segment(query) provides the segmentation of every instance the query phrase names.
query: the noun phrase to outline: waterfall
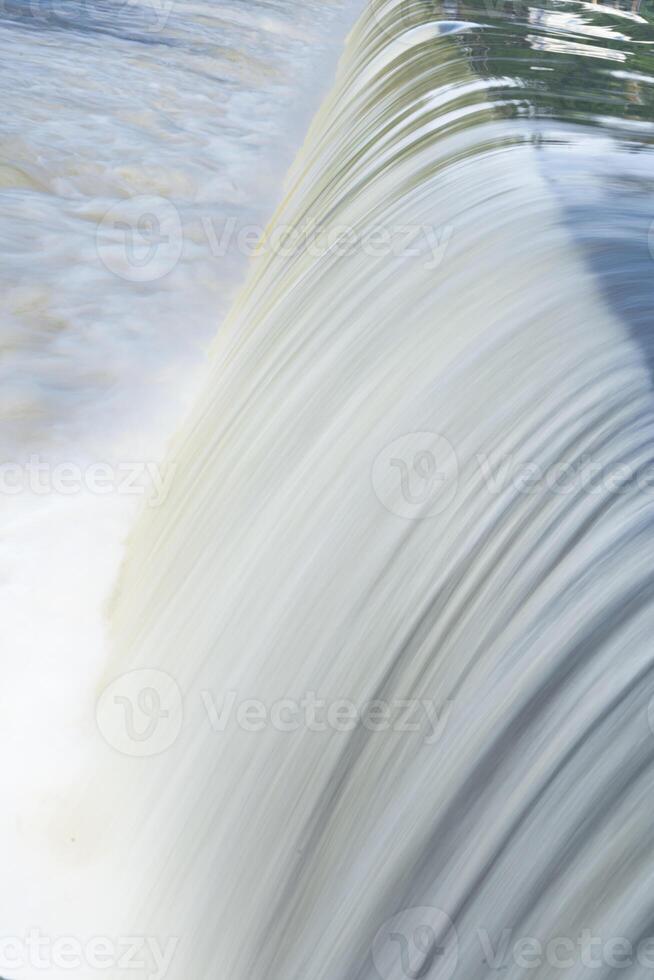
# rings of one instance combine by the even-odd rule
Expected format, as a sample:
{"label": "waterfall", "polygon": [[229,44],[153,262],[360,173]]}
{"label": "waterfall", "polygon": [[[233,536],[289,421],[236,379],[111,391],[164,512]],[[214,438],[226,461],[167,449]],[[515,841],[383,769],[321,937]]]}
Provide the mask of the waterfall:
{"label": "waterfall", "polygon": [[652,88],[647,66],[652,21],[636,8],[553,0],[541,9],[521,2],[371,0],[349,37],[334,87],[316,116],[243,288],[213,344],[208,383],[168,454],[176,475],[164,505],[141,514],[110,611],[114,649],[98,694],[97,766],[92,797],[82,792],[74,813],[112,813],[104,844],[128,840],[139,885],[126,899],[126,918],[139,933],[178,941],[167,976],[247,980],[387,980],[530,976],[648,974],[652,966],[652,732],[647,718],[654,662],[651,552],[654,422],[649,338]]}

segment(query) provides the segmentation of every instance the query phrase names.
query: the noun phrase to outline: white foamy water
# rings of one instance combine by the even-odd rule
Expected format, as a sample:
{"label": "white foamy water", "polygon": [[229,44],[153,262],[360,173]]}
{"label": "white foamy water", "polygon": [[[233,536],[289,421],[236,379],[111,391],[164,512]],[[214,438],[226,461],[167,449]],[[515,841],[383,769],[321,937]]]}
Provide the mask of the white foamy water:
{"label": "white foamy water", "polygon": [[[219,327],[261,227],[279,196],[283,176],[333,70],[353,4],[306,0],[138,3],[6,1],[0,5],[0,84],[3,96],[0,142],[0,452],[1,471],[0,604],[4,651],[0,733],[2,768],[12,796],[12,811],[3,810],[0,833],[13,861],[5,870],[0,912],[5,935],[20,935],[30,923],[59,936],[83,929],[85,914],[96,933],[103,877],[94,909],[87,903],[94,870],[79,836],[57,816],[77,779],[88,722],[81,709],[102,671],[105,654],[104,605],[112,589],[130,524],[144,501],[143,488],[166,471],[156,469],[171,431],[183,416],[202,375],[207,345]],[[11,976],[31,976],[29,967]]]}

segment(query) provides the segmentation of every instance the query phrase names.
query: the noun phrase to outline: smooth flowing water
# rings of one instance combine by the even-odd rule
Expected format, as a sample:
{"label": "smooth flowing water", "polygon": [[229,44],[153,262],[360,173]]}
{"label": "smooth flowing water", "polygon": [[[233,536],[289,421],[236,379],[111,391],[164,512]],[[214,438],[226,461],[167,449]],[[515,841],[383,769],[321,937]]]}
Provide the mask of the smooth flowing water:
{"label": "smooth flowing water", "polygon": [[654,267],[651,257],[654,16],[648,4],[371,0],[350,36],[334,87],[313,121],[257,260],[213,345],[204,390],[168,452],[174,475],[164,504],[143,514],[134,530],[111,611],[112,649],[98,692],[96,753],[60,821],[91,863],[105,853],[122,856],[123,930],[176,945],[166,976],[252,980],[354,980],[507,976],[649,976],[653,965],[653,736],[648,717],[654,663],[652,585],[654,411],[650,330]]}
{"label": "smooth flowing water", "polygon": [[[255,241],[280,196],[283,177],[330,82],[353,12],[342,2],[163,0],[0,0],[0,82],[4,104],[0,125],[0,443],[0,624],[4,656],[0,717],[0,758],[12,801],[0,818],[6,860],[0,912],[3,935],[18,936],[35,926],[54,936],[78,935],[88,917],[88,932],[97,935],[100,896],[109,897],[112,867],[102,885],[88,885],[95,872],[83,849],[83,836],[66,826],[60,814],[85,758],[96,725],[88,708],[107,659],[105,605],[112,591],[130,524],[150,487],[147,479],[127,480],[127,469],[160,478],[157,504],[165,497],[168,468],[161,462],[167,440],[191,404],[204,369],[207,348],[229,306]],[[10,955],[0,973],[20,976]]]}

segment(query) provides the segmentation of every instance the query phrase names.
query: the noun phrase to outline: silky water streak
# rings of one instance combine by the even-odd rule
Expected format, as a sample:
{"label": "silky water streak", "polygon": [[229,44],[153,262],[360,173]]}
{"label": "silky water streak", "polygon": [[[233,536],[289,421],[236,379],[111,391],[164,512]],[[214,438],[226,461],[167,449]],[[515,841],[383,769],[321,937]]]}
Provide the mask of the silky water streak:
{"label": "silky water streak", "polygon": [[[99,766],[93,806],[116,815],[106,839],[133,840],[131,858],[143,887],[129,896],[131,929],[181,939],[167,976],[267,980],[381,980],[524,975],[527,951],[532,976],[583,976],[589,968],[584,935],[602,939],[595,976],[612,974],[619,941],[632,975],[650,975],[639,945],[652,928],[652,737],[647,709],[652,690],[652,454],[654,427],[650,352],[642,318],[652,271],[643,203],[651,190],[652,89],[643,65],[651,24],[636,11],[575,2],[546,5],[378,2],[371,3],[350,37],[334,89],[317,115],[269,231],[278,246],[265,249],[213,347],[210,384],[170,451],[177,473],[165,506],[144,516],[134,533],[113,608],[114,652],[99,699]],[[272,710],[311,700],[369,707],[356,724],[271,724]],[[433,706],[410,726],[379,723],[400,701]],[[264,709],[227,724],[222,712],[229,693]]]}

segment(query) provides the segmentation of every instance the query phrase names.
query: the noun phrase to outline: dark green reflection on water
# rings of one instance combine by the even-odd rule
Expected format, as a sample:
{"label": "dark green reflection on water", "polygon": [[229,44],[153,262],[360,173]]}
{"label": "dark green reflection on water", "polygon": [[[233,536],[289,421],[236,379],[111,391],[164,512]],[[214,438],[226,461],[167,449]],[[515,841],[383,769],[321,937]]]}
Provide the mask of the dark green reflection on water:
{"label": "dark green reflection on water", "polygon": [[528,140],[536,149],[542,174],[561,205],[563,219],[613,311],[619,315],[641,344],[654,375],[654,334],[651,315],[654,308],[654,155],[654,5],[651,0],[597,3],[552,1],[536,5],[518,0],[444,0],[405,4],[407,23],[442,21],[459,22],[463,28],[447,34],[476,76],[488,80],[487,97],[496,115],[515,121],[517,141]]}

